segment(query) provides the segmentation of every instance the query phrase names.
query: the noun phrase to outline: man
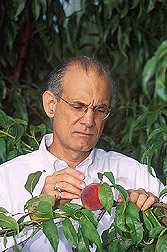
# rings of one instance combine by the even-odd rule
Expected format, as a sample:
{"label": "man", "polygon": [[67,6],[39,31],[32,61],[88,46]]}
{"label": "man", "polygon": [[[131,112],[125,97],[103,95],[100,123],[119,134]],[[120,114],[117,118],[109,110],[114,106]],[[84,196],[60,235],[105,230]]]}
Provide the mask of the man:
{"label": "man", "polygon": [[[114,83],[111,74],[102,64],[95,60],[84,56],[66,60],[51,74],[47,91],[43,95],[43,104],[46,114],[53,119],[53,135],[46,135],[43,139],[38,151],[17,158],[2,165],[0,169],[1,182],[0,187],[0,205],[6,208],[11,213],[23,212],[23,206],[30,196],[28,192],[24,189],[24,185],[29,174],[38,170],[42,171],[45,170],[34,192],[35,195],[45,194],[53,196],[56,196],[55,207],[59,204],[63,205],[68,202],[81,203],[80,198],[82,189],[88,184],[98,181],[97,172],[112,171],[117,182],[128,190],[130,200],[137,204],[138,209],[144,210],[151,206],[157,199],[158,194],[164,187],[157,178],[152,176],[148,173],[147,166],[142,165],[133,159],[112,151],[106,152],[103,150],[94,148],[104,128],[105,122],[111,111],[114,97]],[[33,252],[42,251],[53,251],[45,235],[40,231],[31,239],[26,242],[22,243],[22,251],[29,251]],[[68,243],[63,235],[61,225],[58,225],[60,242],[59,243],[58,251],[62,252],[71,251],[72,245]],[[98,231],[100,233],[109,226],[114,217],[114,209],[111,216],[106,213],[99,224]],[[32,231],[27,230],[18,237],[18,242],[24,241],[26,237],[30,235]],[[117,192],[114,192],[116,200],[118,197]],[[8,246],[13,245],[9,241]],[[95,211],[97,215],[99,211]],[[119,195],[119,202],[121,200]]]}

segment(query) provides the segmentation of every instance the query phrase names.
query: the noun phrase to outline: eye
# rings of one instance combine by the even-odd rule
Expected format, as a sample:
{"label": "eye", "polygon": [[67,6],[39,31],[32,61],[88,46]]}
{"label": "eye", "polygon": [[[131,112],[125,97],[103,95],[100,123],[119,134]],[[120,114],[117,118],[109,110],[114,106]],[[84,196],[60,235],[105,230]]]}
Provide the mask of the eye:
{"label": "eye", "polygon": [[72,107],[76,110],[84,111],[87,107],[85,105],[81,104],[73,104]]}
{"label": "eye", "polygon": [[106,111],[106,107],[100,106],[102,107],[96,107],[96,111],[99,113],[105,113]]}

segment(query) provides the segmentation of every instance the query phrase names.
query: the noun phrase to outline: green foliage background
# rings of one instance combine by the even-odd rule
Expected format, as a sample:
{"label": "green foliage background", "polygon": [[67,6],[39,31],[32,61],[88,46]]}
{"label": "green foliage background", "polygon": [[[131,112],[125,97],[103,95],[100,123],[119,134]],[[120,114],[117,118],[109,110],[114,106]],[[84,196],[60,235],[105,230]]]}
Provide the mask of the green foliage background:
{"label": "green foliage background", "polygon": [[42,135],[51,130],[50,122],[46,118],[42,107],[41,96],[45,88],[46,75],[55,68],[63,59],[76,55],[84,55],[96,57],[109,66],[115,77],[118,91],[117,103],[106,124],[104,132],[98,144],[102,148],[119,151],[155,167],[158,176],[165,182],[167,175],[167,127],[166,123],[167,115],[167,79],[166,75],[167,63],[167,0],[161,0],[85,0],[73,0],[69,1],[51,0],[11,0],[1,1],[0,14],[0,27],[1,31],[0,50],[0,156],[1,162],[37,148]]}

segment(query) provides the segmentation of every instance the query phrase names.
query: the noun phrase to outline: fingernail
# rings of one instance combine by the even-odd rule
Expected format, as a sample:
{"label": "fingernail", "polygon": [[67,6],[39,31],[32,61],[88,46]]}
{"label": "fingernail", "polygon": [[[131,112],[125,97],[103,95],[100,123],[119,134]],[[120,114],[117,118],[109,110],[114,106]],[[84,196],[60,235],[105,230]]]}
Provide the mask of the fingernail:
{"label": "fingernail", "polygon": [[83,174],[82,173],[79,177],[81,177],[79,178],[83,180],[85,178]]}
{"label": "fingernail", "polygon": [[141,211],[145,211],[145,208],[143,207],[142,206]]}
{"label": "fingernail", "polygon": [[83,188],[85,187],[85,183],[80,183],[80,187]]}

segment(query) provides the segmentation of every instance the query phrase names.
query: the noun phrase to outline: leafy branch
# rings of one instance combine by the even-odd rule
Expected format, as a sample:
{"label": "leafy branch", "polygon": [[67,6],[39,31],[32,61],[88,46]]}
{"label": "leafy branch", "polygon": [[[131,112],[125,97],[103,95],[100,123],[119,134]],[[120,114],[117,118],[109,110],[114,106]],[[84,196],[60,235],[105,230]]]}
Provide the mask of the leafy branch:
{"label": "leafy branch", "polygon": [[[155,251],[153,244],[156,244],[156,248],[156,252],[160,252],[163,245],[163,249],[167,249],[167,226],[161,223],[161,219],[165,216],[162,211],[162,207],[166,208],[166,204],[162,203],[157,203],[144,212],[139,212],[136,205],[130,201],[127,193],[125,189],[119,185],[115,184],[114,175],[110,172],[106,172],[103,174],[98,174],[100,180],[102,184],[98,192],[99,198],[104,207],[97,219],[93,212],[78,204],[70,203],[64,205],[53,211],[53,207],[55,202],[55,198],[47,195],[41,195],[39,200],[37,196],[33,198],[33,191],[43,172],[39,172],[30,174],[27,180],[25,187],[32,196],[32,198],[26,202],[24,207],[25,211],[29,210],[29,213],[24,214],[16,223],[16,220],[10,216],[7,210],[1,207],[0,210],[0,236],[4,237],[4,248],[7,244],[7,237],[13,236],[15,247],[19,251],[16,241],[17,241],[17,234],[27,227],[31,227],[35,228],[31,236],[32,238],[38,230],[42,229],[49,241],[54,251],[56,252],[58,247],[59,239],[57,228],[57,223],[61,223],[64,234],[68,241],[76,247],[71,248],[74,251],[90,251],[89,247],[92,243],[96,245],[97,249],[96,251],[102,252],[112,251],[113,247],[118,251],[144,251],[148,249],[151,251]],[[116,207],[114,222],[110,225],[109,229],[102,231],[101,239],[97,231],[98,224],[101,220],[104,214],[111,214],[112,207]],[[113,188],[121,193],[123,200],[123,204],[117,204],[114,200],[112,192]],[[164,197],[167,193],[167,189],[165,189],[160,193],[160,197]],[[30,214],[33,218],[28,221],[24,221],[25,217],[29,216]],[[108,178],[111,184],[102,181],[104,177]],[[74,222],[78,222],[78,231],[75,230],[74,226]],[[58,222],[53,222],[56,218]]]}

